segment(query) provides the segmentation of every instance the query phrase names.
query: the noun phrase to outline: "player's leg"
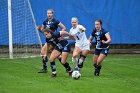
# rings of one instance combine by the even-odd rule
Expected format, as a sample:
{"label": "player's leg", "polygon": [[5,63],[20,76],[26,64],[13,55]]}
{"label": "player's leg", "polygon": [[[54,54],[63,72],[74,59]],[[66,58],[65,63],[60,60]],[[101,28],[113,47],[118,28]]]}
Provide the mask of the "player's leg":
{"label": "player's leg", "polygon": [[82,50],[82,51],[78,60],[78,67],[81,68],[83,67],[83,64],[86,57],[88,53],[88,50]]}
{"label": "player's leg", "polygon": [[61,64],[61,58],[62,56],[61,55],[56,58],[60,61]]}
{"label": "player's leg", "polygon": [[[49,45],[48,48],[50,52],[52,52],[54,48],[52,47],[54,46]],[[61,55],[57,57],[57,58],[61,64]]]}
{"label": "player's leg", "polygon": [[81,51],[82,49],[80,56],[78,60],[78,67],[81,68],[83,67],[83,64],[86,57],[90,49],[90,45],[88,44],[85,45],[80,47]]}
{"label": "player's leg", "polygon": [[69,54],[69,52],[62,52],[61,57],[61,61],[63,66],[65,67],[67,73],[68,71],[69,75],[70,77],[72,73],[72,70],[68,62],[67,63],[67,58]]}
{"label": "player's leg", "polygon": [[54,49],[51,54],[50,57],[49,61],[50,59],[50,63],[52,71],[52,77],[56,77],[56,69],[55,60],[61,53],[57,50]]}
{"label": "player's leg", "polygon": [[75,46],[74,51],[73,49],[72,61],[75,67],[77,66],[78,61],[77,57],[79,53],[80,55],[81,49],[79,47]]}
{"label": "player's leg", "polygon": [[102,50],[96,49],[94,51],[93,61],[94,65],[94,75],[96,75],[97,65],[97,61],[101,51]]}
{"label": "player's leg", "polygon": [[61,58],[62,56],[61,55],[57,57],[57,58],[62,65],[61,61]]}
{"label": "player's leg", "polygon": [[[50,44],[48,47],[48,48],[51,53],[54,49]],[[61,62],[61,55],[57,57],[57,58],[62,65],[63,65]]]}
{"label": "player's leg", "polygon": [[37,73],[46,73],[47,71],[47,64],[48,60],[47,55],[47,43],[41,48],[41,52],[42,62],[42,69]]}
{"label": "player's leg", "polygon": [[99,76],[102,65],[103,60],[107,57],[108,51],[108,49],[102,49],[99,56],[97,60],[96,70],[96,74],[94,75]]}
{"label": "player's leg", "polygon": [[68,71],[69,75],[70,77],[72,73],[72,70],[68,62],[67,61],[68,56],[71,50],[71,45],[69,44],[67,44],[62,51],[61,57],[61,61],[66,70],[67,73]]}
{"label": "player's leg", "polygon": [[96,75],[96,72],[97,62],[99,55],[95,54],[94,54],[93,58],[93,62],[94,66],[93,64],[94,68],[94,75]]}
{"label": "player's leg", "polygon": [[101,65],[102,61],[106,58],[106,55],[102,54],[100,54],[98,58],[96,68],[95,75],[98,76],[99,76],[100,72],[102,66]]}
{"label": "player's leg", "polygon": [[99,56],[100,55],[96,55],[94,54],[93,58],[93,62],[95,69],[97,65],[97,60]]}

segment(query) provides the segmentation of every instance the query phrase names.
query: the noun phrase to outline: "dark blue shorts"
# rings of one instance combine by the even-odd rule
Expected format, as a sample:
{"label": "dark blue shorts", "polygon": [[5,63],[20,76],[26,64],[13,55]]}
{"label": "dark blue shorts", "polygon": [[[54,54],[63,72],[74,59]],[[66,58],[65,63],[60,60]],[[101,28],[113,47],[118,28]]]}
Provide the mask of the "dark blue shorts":
{"label": "dark blue shorts", "polygon": [[95,55],[98,55],[103,54],[107,56],[109,52],[109,49],[95,49],[94,52]]}
{"label": "dark blue shorts", "polygon": [[60,52],[70,52],[71,50],[71,45],[69,44],[67,44],[64,48],[60,49],[56,47],[54,49],[59,51]]}

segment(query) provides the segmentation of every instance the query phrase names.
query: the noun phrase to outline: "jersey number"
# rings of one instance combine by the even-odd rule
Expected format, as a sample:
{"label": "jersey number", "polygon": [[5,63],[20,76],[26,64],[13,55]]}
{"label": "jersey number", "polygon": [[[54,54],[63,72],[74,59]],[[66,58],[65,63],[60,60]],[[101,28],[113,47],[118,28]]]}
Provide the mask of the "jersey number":
{"label": "jersey number", "polygon": [[80,40],[80,36],[79,38],[80,32],[77,32],[75,35],[78,40]]}

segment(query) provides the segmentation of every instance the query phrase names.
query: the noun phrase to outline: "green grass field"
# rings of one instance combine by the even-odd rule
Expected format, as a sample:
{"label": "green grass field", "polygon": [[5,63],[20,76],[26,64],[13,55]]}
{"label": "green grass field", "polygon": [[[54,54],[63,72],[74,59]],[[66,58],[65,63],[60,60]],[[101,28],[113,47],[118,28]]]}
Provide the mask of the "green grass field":
{"label": "green grass field", "polygon": [[[0,93],[140,93],[140,55],[136,55],[130,54],[132,55],[110,55],[104,60],[102,69],[101,74],[98,78],[93,75],[93,70],[92,55],[88,55],[88,56],[85,61],[84,66],[81,72],[82,76],[79,80],[74,80],[68,76],[68,75],[58,61],[56,61],[57,67],[57,72],[58,74],[56,78],[52,78],[50,77],[51,73],[50,64],[48,64],[49,68],[48,67],[49,72],[46,74],[39,74],[37,73],[38,71],[41,67],[40,57],[35,58],[13,59],[12,60],[8,59],[0,59]],[[69,56],[69,62],[72,67],[73,67],[72,63],[71,62],[71,56]]]}

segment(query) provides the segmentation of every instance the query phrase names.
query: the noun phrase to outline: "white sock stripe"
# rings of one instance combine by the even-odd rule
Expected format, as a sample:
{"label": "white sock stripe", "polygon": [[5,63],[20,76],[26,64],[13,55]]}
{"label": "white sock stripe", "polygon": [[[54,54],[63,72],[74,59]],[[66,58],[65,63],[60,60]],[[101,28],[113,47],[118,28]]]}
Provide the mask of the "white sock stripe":
{"label": "white sock stripe", "polygon": [[82,59],[79,59],[79,64],[80,64],[84,61]]}

